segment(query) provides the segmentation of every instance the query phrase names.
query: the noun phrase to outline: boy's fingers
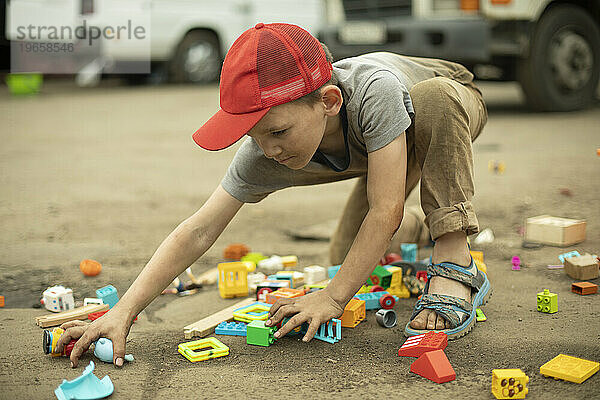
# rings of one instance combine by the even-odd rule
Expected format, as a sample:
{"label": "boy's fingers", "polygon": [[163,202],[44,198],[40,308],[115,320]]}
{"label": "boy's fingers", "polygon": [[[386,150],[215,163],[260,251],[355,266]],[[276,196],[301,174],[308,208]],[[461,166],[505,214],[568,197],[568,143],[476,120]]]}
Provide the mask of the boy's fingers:
{"label": "boy's fingers", "polygon": [[125,341],[121,338],[115,338],[113,341],[113,361],[114,365],[120,367],[122,366],[124,362],[125,350]]}
{"label": "boy's fingers", "polygon": [[88,349],[90,345],[94,340],[98,339],[98,334],[95,335],[88,330],[84,333],[76,343],[71,353],[70,358],[73,368],[77,366],[79,358],[83,353],[84,351]]}
{"label": "boy's fingers", "polygon": [[280,298],[272,305],[269,311],[269,317],[273,316],[279,309],[280,307],[293,303],[293,300]]}
{"label": "boy's fingers", "polygon": [[83,335],[84,331],[83,327],[71,327],[64,332],[59,339],[56,346],[56,352],[62,352],[64,346],[68,345],[71,340],[79,338]]}
{"label": "boy's fingers", "polygon": [[280,338],[284,336],[290,331],[305,322],[308,318],[304,316],[301,314],[296,314],[295,316],[291,318],[288,322],[281,327],[281,329],[277,330],[274,335],[275,337]]}
{"label": "boy's fingers", "polygon": [[317,331],[320,325],[319,321],[315,318],[313,318],[310,323],[306,333],[302,340],[304,341],[302,342],[308,342],[313,338]]}
{"label": "boy's fingers", "polygon": [[284,317],[299,313],[298,307],[294,304],[289,304],[281,307],[274,315],[270,317],[266,324],[268,326],[272,326],[278,324]]}
{"label": "boy's fingers", "polygon": [[59,326],[61,329],[66,330],[72,327],[79,326],[87,325],[87,323],[83,321],[79,320],[72,320],[74,321],[69,321],[64,323]]}

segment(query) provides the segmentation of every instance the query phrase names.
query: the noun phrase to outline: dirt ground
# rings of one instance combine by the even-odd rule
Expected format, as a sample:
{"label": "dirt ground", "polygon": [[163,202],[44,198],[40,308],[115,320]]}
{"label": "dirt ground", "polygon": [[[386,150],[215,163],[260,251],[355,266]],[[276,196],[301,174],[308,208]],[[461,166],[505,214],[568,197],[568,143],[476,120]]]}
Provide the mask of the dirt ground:
{"label": "dirt ground", "polygon": [[[123,294],[163,239],[181,221],[200,207],[220,180],[237,147],[214,153],[204,152],[192,142],[190,134],[214,113],[218,103],[218,88],[185,86],[129,87],[107,85],[85,90],[57,83],[46,85],[42,94],[32,98],[10,98],[4,87],[0,94],[0,186],[0,283],[0,294],[6,297],[6,307],[0,310],[0,395],[2,399],[50,399],[61,380],[76,378],[92,358],[96,361],[96,376],[109,375],[116,387],[112,399],[186,398],[261,398],[273,394],[284,398],[340,396],[347,398],[490,398],[492,368],[521,368],[530,378],[528,399],[555,398],[599,398],[600,373],[580,385],[541,377],[538,367],[560,353],[600,361],[600,295],[581,297],[570,292],[571,279],[561,270],[549,270],[547,264],[558,264],[557,255],[572,250],[595,253],[600,252],[600,158],[595,153],[600,144],[600,105],[587,111],[562,114],[534,114],[525,110],[516,84],[481,83],[490,111],[489,123],[475,145],[476,196],[474,201],[482,228],[491,228],[497,237],[493,243],[479,247],[484,253],[495,295],[483,309],[488,318],[464,338],[450,343],[446,352],[457,374],[456,380],[439,386],[408,371],[413,360],[397,357],[397,349],[404,342],[403,328],[410,315],[414,299],[401,300],[396,307],[400,324],[389,331],[377,325],[372,311],[356,329],[344,329],[342,341],[334,345],[318,341],[305,344],[294,338],[285,338],[268,348],[248,346],[242,337],[220,337],[231,349],[228,357],[192,364],[177,353],[177,344],[184,342],[183,327],[233,303],[220,298],[214,286],[189,297],[162,296],[155,300],[133,325],[127,349],[137,360],[121,369],[98,361],[86,353],[78,369],[69,369],[67,358],[52,358],[42,353],[42,330],[35,325],[33,317],[47,313],[37,305],[45,287],[60,284],[73,288],[77,300],[94,296],[95,289],[111,283]],[[353,182],[344,182],[315,187],[283,190],[257,205],[245,206],[215,245],[192,268],[196,274],[216,265],[226,244],[240,241],[265,254],[296,254],[302,266],[328,263],[326,241],[295,241],[283,232],[337,219]],[[587,219],[587,241],[571,248],[523,249],[519,230],[526,217],[544,214]],[[536,312],[536,293],[546,288],[559,295],[560,311],[552,315]],[[84,257],[101,261],[104,271],[96,278],[84,278],[77,267]],[[497,176],[487,169],[490,159],[506,163],[506,173]],[[510,271],[510,258],[518,254],[526,266],[519,272]],[[561,195],[560,188],[568,188],[573,196]],[[419,204],[415,194],[407,203]]]}

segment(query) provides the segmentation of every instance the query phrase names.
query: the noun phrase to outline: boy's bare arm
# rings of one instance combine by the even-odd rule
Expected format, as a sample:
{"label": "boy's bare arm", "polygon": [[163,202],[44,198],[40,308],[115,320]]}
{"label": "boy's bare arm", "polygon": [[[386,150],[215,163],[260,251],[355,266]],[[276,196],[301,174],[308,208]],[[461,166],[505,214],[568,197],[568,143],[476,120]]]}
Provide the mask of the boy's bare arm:
{"label": "boy's bare arm", "polygon": [[368,163],[367,192],[369,204],[369,211],[362,224],[352,246],[339,271],[325,289],[294,299],[280,299],[271,307],[269,325],[275,325],[285,316],[295,315],[275,334],[279,337],[286,334],[295,327],[307,321],[311,323],[303,340],[308,341],[314,336],[320,324],[341,314],[346,304],[365,282],[387,248],[393,235],[400,225],[403,215],[405,192],[406,166],[406,141],[404,133],[388,145],[369,154]]}
{"label": "boy's bare arm", "polygon": [[163,241],[145,267],[121,299],[118,304],[132,319],[150,303],[177,276],[193,263],[209,249],[244,203],[234,198],[219,185],[203,206],[195,213],[184,221]]}
{"label": "boy's bare arm", "polygon": [[180,224],[162,243],[139,275],[117,304],[104,316],[85,327],[66,324],[63,328],[67,329],[61,338],[59,344],[60,349],[72,339],[79,339],[73,349],[70,357],[72,366],[76,367],[80,356],[98,337],[106,337],[113,341],[115,365],[122,366],[125,350],[125,340],[133,320],[169,283],[209,249],[241,207],[243,203],[234,198],[219,186],[199,210]]}

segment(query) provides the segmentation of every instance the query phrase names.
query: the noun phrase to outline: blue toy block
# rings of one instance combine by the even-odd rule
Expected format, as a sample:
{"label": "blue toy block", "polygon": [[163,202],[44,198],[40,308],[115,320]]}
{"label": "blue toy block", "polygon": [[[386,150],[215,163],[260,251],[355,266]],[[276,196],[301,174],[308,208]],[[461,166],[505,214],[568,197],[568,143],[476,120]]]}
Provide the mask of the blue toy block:
{"label": "blue toy block", "polygon": [[108,304],[110,309],[117,303],[119,299],[116,288],[112,285],[108,285],[104,287],[96,290],[96,297],[102,300],[104,304]]}
{"label": "blue toy block", "polygon": [[[380,299],[385,295],[390,294],[386,291],[381,291],[377,292],[373,292],[357,294],[353,297],[365,301],[365,310],[381,309],[382,307],[380,303]],[[394,303],[400,299],[396,296],[391,296],[395,299]],[[392,306],[387,308],[393,308],[393,304]]]}
{"label": "blue toy block", "polygon": [[65,380],[56,388],[54,392],[58,400],[85,399],[99,399],[110,396],[114,390],[114,386],[109,376],[108,375],[100,379],[93,374],[95,366],[94,362],[90,360],[90,363],[84,370],[80,376],[70,381]]}
{"label": "blue toy block", "polygon": [[403,261],[410,262],[415,262],[417,258],[417,244],[413,243],[402,243],[401,246],[401,253]]}
{"label": "blue toy block", "polygon": [[577,251],[572,251],[570,252],[564,253],[558,256],[559,259],[561,263],[565,263],[564,262],[566,258],[575,257],[579,257],[580,255],[581,254]]}
{"label": "blue toy block", "polygon": [[247,324],[240,322],[228,322],[224,321],[219,324],[215,329],[215,334],[225,335],[238,336],[247,336]]}
{"label": "blue toy block", "polygon": [[[341,330],[342,326],[340,320],[335,318],[320,325],[314,337],[316,339],[324,341],[330,343],[336,343],[341,340]],[[300,326],[287,333],[291,336],[301,334],[306,334],[308,327],[308,323],[305,322]],[[282,326],[289,321],[290,318],[285,317],[282,322]]]}
{"label": "blue toy block", "polygon": [[331,279],[335,276],[341,267],[341,265],[335,265],[337,266],[332,266],[328,267],[328,278]]}

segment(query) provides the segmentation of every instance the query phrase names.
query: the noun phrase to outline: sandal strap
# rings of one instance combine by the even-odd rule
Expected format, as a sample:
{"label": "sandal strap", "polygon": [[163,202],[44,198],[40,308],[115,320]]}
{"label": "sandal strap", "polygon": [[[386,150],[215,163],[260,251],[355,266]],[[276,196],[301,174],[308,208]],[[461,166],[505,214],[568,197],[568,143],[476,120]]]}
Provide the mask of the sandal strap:
{"label": "sandal strap", "polygon": [[[439,264],[430,264],[427,269],[428,281],[434,276],[441,276],[465,284],[478,291],[484,283],[485,279],[484,275],[481,273],[472,260],[471,265],[468,269],[464,267],[448,262],[443,262]],[[473,265],[475,265],[476,276],[470,270]]]}
{"label": "sandal strap", "polygon": [[[437,294],[425,294],[416,302],[413,313],[410,319],[411,321],[424,309],[431,309],[435,311],[450,323],[452,329],[460,325],[462,322],[464,314],[469,315],[473,309],[472,304],[461,298],[449,295]],[[465,313],[462,315],[458,313],[458,312]]]}

